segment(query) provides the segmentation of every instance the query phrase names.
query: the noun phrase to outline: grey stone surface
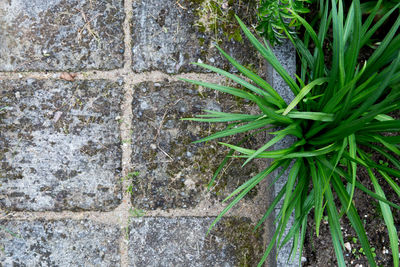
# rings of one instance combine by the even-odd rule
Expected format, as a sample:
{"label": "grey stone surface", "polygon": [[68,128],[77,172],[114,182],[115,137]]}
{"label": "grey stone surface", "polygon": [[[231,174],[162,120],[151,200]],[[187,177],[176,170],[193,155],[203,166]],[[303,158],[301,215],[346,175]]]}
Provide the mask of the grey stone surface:
{"label": "grey stone surface", "polygon": [[[214,18],[207,18],[211,11],[209,6],[204,10],[199,1],[183,0],[179,1],[173,0],[138,0],[133,2],[133,20],[132,25],[133,49],[133,70],[137,72],[159,70],[169,73],[175,73],[195,71],[203,71],[205,70],[188,63],[193,62],[201,62],[226,69],[230,67],[227,61],[221,57],[214,45],[214,41],[220,42],[221,47],[243,64],[252,64],[257,67],[262,62],[247,41],[241,42],[229,39],[229,31],[233,28],[239,32],[235,19],[231,15],[228,21],[218,27],[219,32],[209,31],[206,23],[212,24]],[[241,4],[235,3],[236,8],[229,11],[240,15],[246,19],[250,18],[249,12],[255,19],[254,12],[249,11],[255,6],[255,1],[245,1]],[[219,17],[218,21],[224,20],[224,17]]]}
{"label": "grey stone surface", "polygon": [[[235,99],[224,94],[217,94],[210,90],[200,90],[189,83],[177,82],[171,82],[155,83],[148,82],[140,84],[134,88],[133,100],[132,163],[135,169],[141,173],[133,178],[132,195],[132,206],[147,209],[193,208],[200,200],[213,174],[229,150],[213,141],[197,144],[191,143],[215,132],[223,126],[197,122],[181,121],[180,119],[202,114],[204,109],[228,112],[244,112],[244,105]],[[213,189],[212,195],[216,201],[223,199],[239,185],[259,172],[256,163],[250,163],[241,168],[243,161],[239,159],[232,159],[229,167]],[[236,144],[240,141],[240,137],[220,139],[220,141]],[[257,193],[257,187],[249,193],[248,198],[254,197]],[[249,143],[257,141],[250,138]]]}
{"label": "grey stone surface", "polygon": [[1,0],[0,5],[0,71],[55,70],[110,69],[118,68],[123,66],[124,38],[122,25],[125,17],[122,0],[7,0]]}
{"label": "grey stone surface", "polygon": [[[296,54],[293,45],[287,40],[285,40],[282,45],[277,46],[273,48],[274,53],[282,65],[293,78],[296,71]],[[290,88],[275,70],[271,70],[272,82],[273,87],[283,98],[288,104],[294,99],[294,95]],[[281,248],[276,258],[276,265],[279,267],[294,267],[298,266],[299,258],[298,252],[293,261],[288,261],[292,246],[292,242],[289,242]],[[288,136],[273,146],[273,149],[283,149],[288,147],[295,142],[295,137]],[[285,184],[288,178],[289,172],[289,168],[275,184],[275,195],[277,195]],[[285,232],[285,236],[288,232],[290,227],[294,221],[293,214],[288,223]],[[280,207],[282,207],[283,201],[277,205],[275,213],[278,214]],[[273,174],[278,175],[280,169]]]}
{"label": "grey stone surface", "polygon": [[206,236],[206,232],[214,218],[202,218],[190,217],[168,218],[146,217],[148,218],[136,219],[131,223],[129,238],[129,244],[130,266],[169,266],[174,267],[205,266],[256,266],[262,254],[263,249],[262,236],[262,231],[252,232],[254,228],[247,219],[225,218]]}
{"label": "grey stone surface", "polygon": [[3,266],[92,266],[120,266],[119,243],[120,232],[117,226],[95,223],[87,220],[79,221],[66,220],[54,221],[8,221],[2,220],[0,224],[4,229],[0,230],[0,265]]}
{"label": "grey stone surface", "polygon": [[119,125],[116,119],[120,111],[121,87],[115,83],[102,80],[68,82],[57,80],[29,80],[20,80],[0,81],[0,107],[6,107],[0,114],[0,208],[12,210],[109,210],[119,203],[121,195],[118,176],[121,168],[121,159]]}

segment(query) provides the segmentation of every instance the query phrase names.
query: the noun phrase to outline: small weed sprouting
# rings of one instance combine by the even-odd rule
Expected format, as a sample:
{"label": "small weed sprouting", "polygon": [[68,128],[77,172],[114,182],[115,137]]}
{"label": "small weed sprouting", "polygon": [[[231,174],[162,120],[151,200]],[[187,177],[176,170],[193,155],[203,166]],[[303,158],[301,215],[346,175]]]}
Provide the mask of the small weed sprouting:
{"label": "small weed sprouting", "polygon": [[144,216],[145,215],[145,211],[141,209],[132,208],[131,207],[129,211],[130,217],[139,218]]}
{"label": "small weed sprouting", "polygon": [[[131,181],[141,173],[138,171],[132,171],[134,172],[129,172],[128,174],[121,178],[121,182],[127,181]],[[133,193],[133,185],[131,184],[127,186],[126,192],[129,193],[131,196]]]}
{"label": "small weed sprouting", "polygon": [[125,230],[125,237],[128,241],[129,239],[129,226],[133,218],[140,218],[144,216],[145,216],[146,212],[143,210],[142,209],[130,208],[128,212],[129,212],[129,216],[128,218],[127,225],[124,230]]}
{"label": "small weed sprouting", "polygon": [[133,172],[129,172],[128,174],[121,178],[121,182],[124,181],[131,180],[135,177],[136,177],[141,173],[138,171],[131,171]]}

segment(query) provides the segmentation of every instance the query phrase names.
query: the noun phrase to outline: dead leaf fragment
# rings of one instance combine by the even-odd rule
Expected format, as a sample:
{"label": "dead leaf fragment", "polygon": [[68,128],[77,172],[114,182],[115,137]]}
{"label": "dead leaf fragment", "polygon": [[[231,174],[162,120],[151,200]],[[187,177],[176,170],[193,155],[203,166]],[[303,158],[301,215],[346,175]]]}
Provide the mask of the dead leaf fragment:
{"label": "dead leaf fragment", "polygon": [[63,72],[62,74],[61,72],[60,78],[65,80],[67,81],[71,81],[71,82],[75,80],[75,78],[77,75],[78,74],[74,73]]}

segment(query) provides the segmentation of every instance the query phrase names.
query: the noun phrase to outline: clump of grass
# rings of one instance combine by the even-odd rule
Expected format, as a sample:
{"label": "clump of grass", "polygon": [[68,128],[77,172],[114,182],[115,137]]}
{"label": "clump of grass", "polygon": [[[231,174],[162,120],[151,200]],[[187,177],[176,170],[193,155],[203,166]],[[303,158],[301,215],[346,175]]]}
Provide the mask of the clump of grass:
{"label": "clump of grass", "polygon": [[[387,199],[376,175],[380,176],[400,198],[400,187],[395,180],[400,177],[400,136],[396,134],[400,131],[400,121],[387,114],[400,109],[400,36],[396,34],[400,25],[399,16],[383,40],[376,44],[376,48],[368,60],[361,65],[358,61],[360,50],[366,45],[377,30],[393,12],[398,12],[400,3],[394,6],[385,16],[376,18],[379,8],[383,1],[379,0],[367,17],[363,21],[359,0],[352,1],[345,13],[343,0],[320,0],[320,20],[314,29],[294,10],[290,10],[291,14],[305,29],[304,39],[294,38],[285,25],[282,29],[295,46],[301,62],[300,74],[295,81],[281,65],[269,46],[261,43],[237,17],[241,28],[252,44],[285,81],[296,97],[287,104],[274,88],[254,72],[243,66],[219,47],[221,54],[243,75],[238,76],[206,64],[195,64],[224,76],[239,84],[238,88],[200,81],[183,79],[189,82],[248,100],[260,108],[257,114],[228,113],[206,110],[204,114],[186,120],[214,123],[228,123],[227,128],[197,141],[202,142],[246,132],[253,134],[267,132],[272,138],[260,147],[249,149],[239,144],[219,143],[231,149],[212,179],[212,185],[229,157],[246,158],[244,165],[255,159],[273,159],[269,166],[234,190],[225,200],[230,202],[210,226],[212,227],[253,188],[263,180],[268,178],[271,187],[281,176],[270,177],[277,169],[288,170],[288,179],[256,226],[258,228],[274,210],[279,202],[283,203],[276,217],[276,230],[258,266],[262,266],[275,244],[280,249],[292,239],[293,243],[292,252],[302,252],[309,213],[314,212],[315,230],[318,237],[321,221],[327,217],[334,248],[339,266],[345,266],[343,254],[344,243],[340,225],[341,216],[347,216],[355,232],[370,266],[377,266],[362,221],[353,202],[354,191],[359,190],[378,200],[388,232],[394,265],[399,267],[398,236],[391,209],[400,209],[400,206]],[[332,29],[332,45],[331,64],[325,64],[324,46],[328,29]],[[357,179],[357,172],[364,167],[369,175],[374,191],[370,190]],[[293,136],[298,139],[287,148],[273,150],[272,146],[287,136]],[[378,164],[369,153],[370,149],[390,162],[390,166]],[[288,234],[284,235],[289,218],[294,212],[295,218],[294,223],[290,228]],[[277,129],[271,132],[271,125]]]}

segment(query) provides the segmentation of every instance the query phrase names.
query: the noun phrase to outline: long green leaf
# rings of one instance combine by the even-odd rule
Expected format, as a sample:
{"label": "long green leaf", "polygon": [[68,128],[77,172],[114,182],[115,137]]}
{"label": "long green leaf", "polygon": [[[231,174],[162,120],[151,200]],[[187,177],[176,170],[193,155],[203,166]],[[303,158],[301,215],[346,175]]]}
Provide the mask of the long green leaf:
{"label": "long green leaf", "polygon": [[325,192],[325,195],[327,199],[327,205],[328,221],[335,253],[338,261],[338,265],[342,267],[346,266],[344,261],[343,252],[342,248],[344,243],[342,234],[340,226],[340,221],[339,217],[337,213],[336,207],[330,187],[329,186]]}
{"label": "long green leaf", "polygon": [[[354,206],[352,204],[348,212],[347,211],[347,215],[358,237],[366,255],[370,266],[375,267],[376,265],[365,231],[364,227],[358,214]],[[337,175],[333,175],[333,186],[339,198],[343,205],[347,204],[349,201],[349,197],[340,179]]]}
{"label": "long green leaf", "polygon": [[[346,211],[347,213],[350,208],[354,194],[355,189],[355,185],[357,169],[357,165],[353,160],[350,164],[351,173],[352,177],[351,189],[350,198]],[[349,153],[350,157],[355,158],[356,158],[357,148],[357,146],[355,136],[354,134],[353,134],[348,137],[349,149]]]}
{"label": "long green leaf", "polygon": [[[399,252],[398,237],[396,227],[394,223],[393,216],[389,206],[385,203],[379,202],[379,203],[385,223],[386,224],[389,235],[390,245],[391,247],[394,266],[399,266]],[[386,199],[385,195],[377,180],[372,171],[368,167],[368,173],[370,177],[375,190],[377,194]]]}
{"label": "long green leaf", "polygon": [[238,133],[245,132],[256,129],[258,129],[267,125],[272,122],[273,122],[273,120],[265,119],[262,120],[254,121],[247,124],[236,127],[236,128],[224,130],[213,134],[207,137],[201,139],[194,142],[192,143],[198,143],[207,141],[227,136],[233,135]]}
{"label": "long green leaf", "polygon": [[205,64],[201,63],[200,63],[193,63],[191,64],[197,65],[206,69],[208,69],[212,71],[227,77],[228,78],[234,81],[248,89],[255,93],[256,93],[264,97],[265,101],[266,100],[271,102],[269,103],[276,104],[276,100],[263,90],[257,87],[242,79],[237,76],[230,73],[221,69]]}
{"label": "long green leaf", "polygon": [[246,99],[253,101],[253,100],[255,96],[249,93],[239,89],[231,87],[225,86],[209,83],[204,82],[200,81],[187,79],[183,78],[179,78],[180,80],[188,82],[205,87],[216,90],[233,95],[241,98]]}
{"label": "long green leaf", "polygon": [[293,100],[287,107],[283,113],[283,115],[287,115],[305,96],[317,85],[320,85],[330,80],[327,78],[318,78],[307,85],[300,90],[300,91]]}
{"label": "long green leaf", "polygon": [[270,48],[266,47],[259,42],[254,36],[247,28],[237,15],[235,16],[240,26],[245,34],[249,40],[260,53],[272,66],[289,86],[293,92],[293,93],[297,94],[300,90],[298,86],[288,73],[279,62],[275,56],[272,52]]}
{"label": "long green leaf", "polygon": [[240,64],[234,59],[230,56],[218,46],[216,46],[218,50],[222,53],[225,58],[227,58],[230,63],[234,66],[242,73],[266,91],[268,92],[268,94],[275,98],[279,103],[278,107],[283,108],[281,107],[286,106],[286,104],[282,97],[263,79],[261,78],[256,74],[244,67]]}
{"label": "long green leaf", "polygon": [[[400,206],[395,204],[394,203],[383,198],[368,189],[363,185],[357,181],[356,182],[356,187],[364,192],[370,196],[387,204],[399,210],[400,210]],[[325,159],[321,158],[317,159],[325,166],[331,170],[334,170],[334,173],[339,175],[347,180],[347,182],[352,182],[351,177],[349,177],[339,166],[334,169],[331,163]]]}

